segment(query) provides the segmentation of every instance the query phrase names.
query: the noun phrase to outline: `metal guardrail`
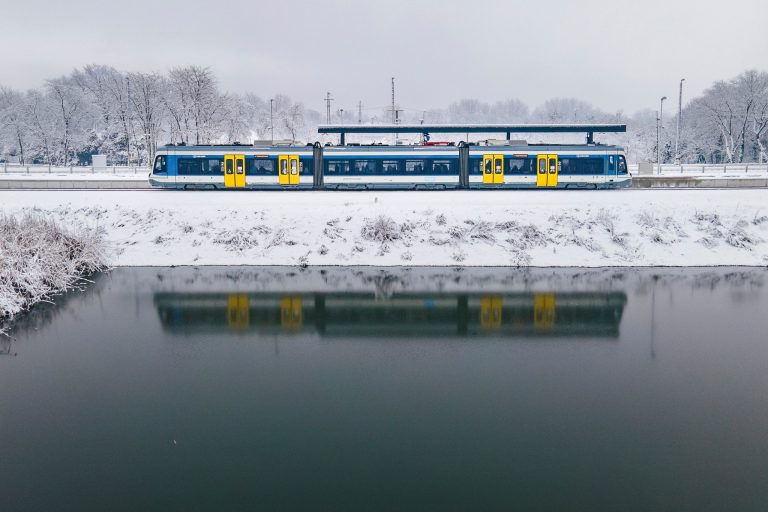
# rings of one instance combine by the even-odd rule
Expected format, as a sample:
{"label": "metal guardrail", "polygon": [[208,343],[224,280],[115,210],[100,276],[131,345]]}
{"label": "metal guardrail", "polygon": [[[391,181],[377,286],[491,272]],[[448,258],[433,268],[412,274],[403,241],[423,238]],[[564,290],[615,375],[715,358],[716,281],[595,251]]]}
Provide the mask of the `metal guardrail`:
{"label": "metal guardrail", "polygon": [[142,166],[127,166],[123,165],[101,166],[64,166],[33,164],[27,165],[4,163],[0,165],[0,173],[9,174],[36,175],[88,174],[99,175],[134,175],[138,177],[145,176],[149,173],[149,168]]}
{"label": "metal guardrail", "polygon": [[682,175],[697,176],[710,176],[733,175],[737,176],[748,175],[752,175],[759,176],[768,174],[768,164],[746,163],[741,163],[737,164],[662,164],[660,173],[658,164],[653,164],[653,174],[638,174],[638,164],[632,164],[628,165],[630,172],[636,176],[678,176]]}

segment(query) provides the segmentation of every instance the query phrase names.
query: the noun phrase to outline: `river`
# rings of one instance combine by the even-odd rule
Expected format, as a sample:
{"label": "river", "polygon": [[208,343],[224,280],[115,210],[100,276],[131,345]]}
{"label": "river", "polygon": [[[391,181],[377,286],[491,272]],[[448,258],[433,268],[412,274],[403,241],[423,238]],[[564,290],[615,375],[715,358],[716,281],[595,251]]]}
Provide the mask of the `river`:
{"label": "river", "polygon": [[768,494],[768,270],[736,268],[694,269],[443,269],[186,267],[178,268],[119,268],[21,318],[0,349],[0,507],[5,512],[28,510],[503,510],[766,510]]}

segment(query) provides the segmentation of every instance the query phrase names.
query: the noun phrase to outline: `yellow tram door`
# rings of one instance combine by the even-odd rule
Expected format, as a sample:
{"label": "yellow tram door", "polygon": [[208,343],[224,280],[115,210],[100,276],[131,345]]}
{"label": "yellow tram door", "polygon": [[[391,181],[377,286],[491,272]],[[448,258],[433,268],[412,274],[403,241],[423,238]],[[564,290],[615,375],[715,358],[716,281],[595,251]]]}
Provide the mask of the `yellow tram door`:
{"label": "yellow tram door", "polygon": [[240,188],[244,188],[246,183],[245,155],[234,155],[235,179],[235,187]]}
{"label": "yellow tram door", "polygon": [[493,184],[494,182],[493,165],[494,167],[494,155],[490,154],[485,154],[487,155],[483,155],[482,168],[483,180],[483,184]]}
{"label": "yellow tram door", "polygon": [[289,164],[290,157],[287,155],[279,155],[278,160],[278,175],[279,179],[278,183],[281,185],[290,185]]}
{"label": "yellow tram door", "polygon": [[551,155],[547,155],[548,166],[548,170],[547,187],[556,187],[558,183],[559,170],[558,155],[554,154],[549,154]]}
{"label": "yellow tram door", "polygon": [[556,304],[555,295],[551,293],[540,293],[534,295],[534,328],[541,329],[550,329],[554,327],[555,321],[555,310]]}
{"label": "yellow tram door", "polygon": [[504,155],[494,155],[493,158],[494,163],[493,166],[494,170],[493,179],[494,184],[504,184]]}
{"label": "yellow tram door", "polygon": [[300,164],[298,155],[289,155],[289,185],[298,185],[300,181]]}
{"label": "yellow tram door", "polygon": [[247,295],[243,294],[231,294],[228,296],[227,307],[227,321],[230,329],[237,330],[242,330],[246,329],[250,326],[249,305],[249,299]]}
{"label": "yellow tram door", "polygon": [[226,188],[234,188],[236,185],[234,170],[235,162],[235,155],[224,155],[224,183]]}
{"label": "yellow tram door", "polygon": [[536,183],[537,187],[547,187],[547,155],[537,155],[537,179]]}

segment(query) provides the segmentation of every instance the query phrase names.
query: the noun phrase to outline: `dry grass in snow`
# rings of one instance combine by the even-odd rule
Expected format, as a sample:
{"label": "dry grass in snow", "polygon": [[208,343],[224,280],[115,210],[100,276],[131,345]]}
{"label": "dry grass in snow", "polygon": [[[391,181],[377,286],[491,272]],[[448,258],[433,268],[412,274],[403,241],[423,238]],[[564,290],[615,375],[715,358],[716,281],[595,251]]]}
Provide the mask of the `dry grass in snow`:
{"label": "dry grass in snow", "polygon": [[48,216],[38,212],[29,212],[19,216],[0,214],[0,335],[12,316],[38,302],[50,300],[51,296],[82,284],[85,275],[105,268],[106,256],[106,244],[103,230],[82,228],[69,230]]}

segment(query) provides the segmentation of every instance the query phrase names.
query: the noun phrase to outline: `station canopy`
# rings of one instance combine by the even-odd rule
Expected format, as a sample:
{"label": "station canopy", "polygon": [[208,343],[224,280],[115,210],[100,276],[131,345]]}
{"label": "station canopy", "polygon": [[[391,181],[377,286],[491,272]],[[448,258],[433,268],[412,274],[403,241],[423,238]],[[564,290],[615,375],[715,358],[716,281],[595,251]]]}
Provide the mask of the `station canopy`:
{"label": "station canopy", "polygon": [[594,133],[615,133],[626,132],[626,124],[584,124],[578,123],[576,124],[391,124],[369,125],[360,124],[344,125],[321,125],[317,128],[319,133],[332,134],[339,134],[341,138],[341,144],[345,144],[345,135],[349,133],[362,134],[389,133],[418,133],[428,137],[430,133],[488,133],[504,133],[508,141],[513,133],[585,133],[588,145],[594,142]]}

